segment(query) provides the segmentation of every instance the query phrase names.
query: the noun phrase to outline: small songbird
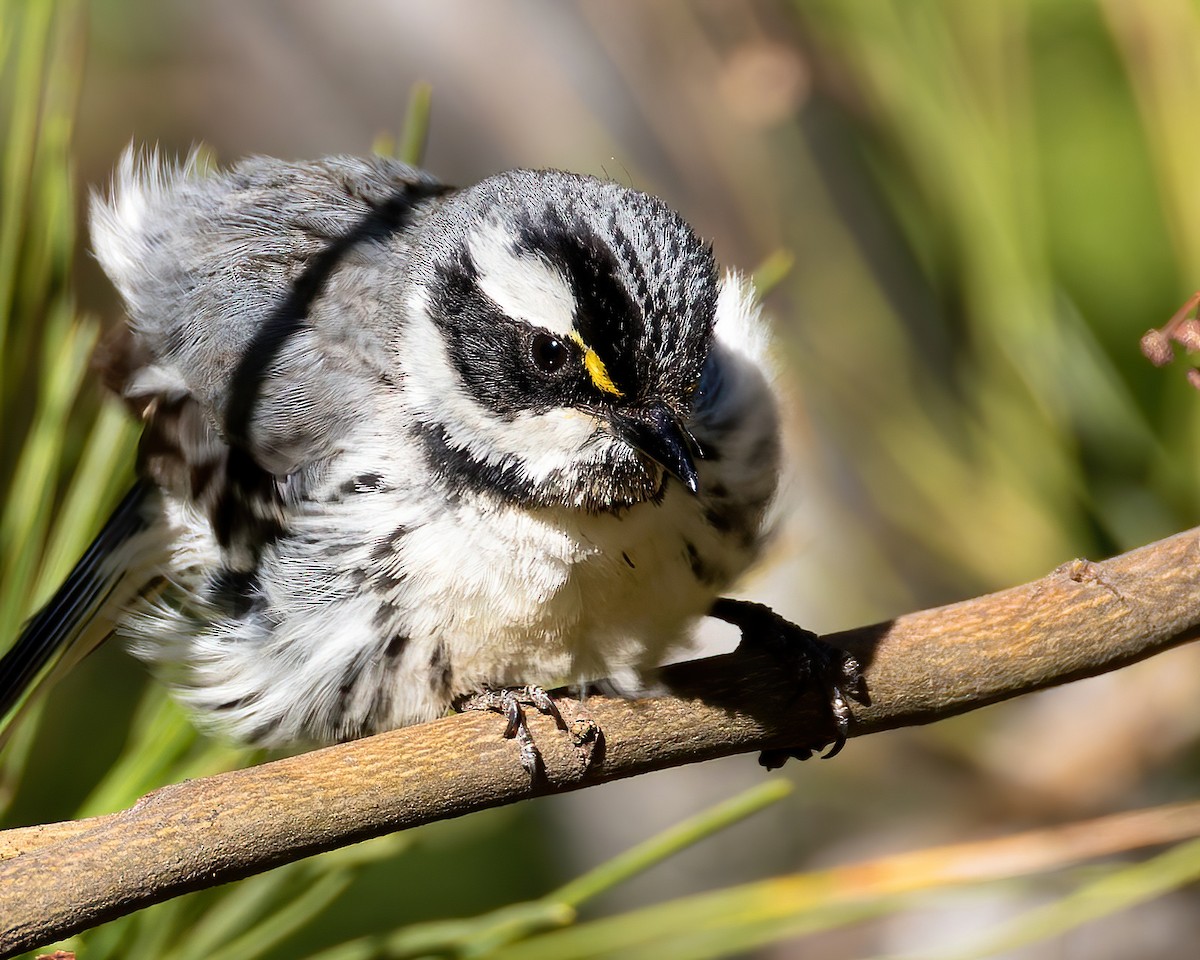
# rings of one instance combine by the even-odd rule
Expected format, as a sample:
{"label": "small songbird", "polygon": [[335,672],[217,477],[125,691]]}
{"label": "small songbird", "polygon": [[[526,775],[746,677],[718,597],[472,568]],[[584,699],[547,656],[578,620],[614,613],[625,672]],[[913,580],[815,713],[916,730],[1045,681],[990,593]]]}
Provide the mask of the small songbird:
{"label": "small songbird", "polygon": [[[143,425],[137,482],[65,584],[0,663],[0,714],[64,644],[88,650],[115,631],[161,674],[200,721],[247,742],[269,746],[342,740],[433,718],[477,694],[508,712],[527,767],[535,761],[518,702],[548,703],[534,685],[610,679],[633,687],[709,613],[742,623],[736,602],[717,599],[758,556],[779,471],[778,419],[768,368],[767,337],[748,281],[718,271],[710,248],[661,200],[617,184],[559,171],[511,171],[458,190],[393,159],[340,157],[297,163],[254,157],[223,171],[204,171],[194,158],[177,166],[127,152],[109,196],[92,198],[91,225],[96,256],[124,300],[132,332],[111,373]],[[835,653],[828,687],[843,731],[854,661]]]}

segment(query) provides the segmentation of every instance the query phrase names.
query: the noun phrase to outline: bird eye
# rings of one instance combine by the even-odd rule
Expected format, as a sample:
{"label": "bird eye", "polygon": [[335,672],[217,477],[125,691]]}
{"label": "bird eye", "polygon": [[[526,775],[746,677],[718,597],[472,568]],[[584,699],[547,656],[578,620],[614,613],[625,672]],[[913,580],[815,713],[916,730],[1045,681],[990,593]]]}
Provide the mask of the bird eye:
{"label": "bird eye", "polygon": [[569,352],[566,343],[551,334],[539,333],[532,338],[530,349],[531,357],[535,366],[544,374],[554,374],[560,371],[567,362]]}

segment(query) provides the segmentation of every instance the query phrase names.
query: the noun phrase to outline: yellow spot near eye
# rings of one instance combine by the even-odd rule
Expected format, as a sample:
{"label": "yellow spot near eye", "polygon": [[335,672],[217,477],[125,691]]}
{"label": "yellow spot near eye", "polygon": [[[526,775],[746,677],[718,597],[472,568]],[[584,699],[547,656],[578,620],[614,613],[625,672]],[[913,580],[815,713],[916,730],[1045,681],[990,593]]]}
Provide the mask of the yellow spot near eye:
{"label": "yellow spot near eye", "polygon": [[581,336],[573,330],[568,336],[584,351],[584,363],[593,384],[600,390],[620,398],[624,393],[618,388],[609,375],[603,361],[593,349],[585,344]]}
{"label": "yellow spot near eye", "polygon": [[608,373],[605,365],[593,349],[589,347],[585,349],[584,361],[585,365],[594,384],[602,391],[618,397],[624,396],[622,392],[614,383]]}

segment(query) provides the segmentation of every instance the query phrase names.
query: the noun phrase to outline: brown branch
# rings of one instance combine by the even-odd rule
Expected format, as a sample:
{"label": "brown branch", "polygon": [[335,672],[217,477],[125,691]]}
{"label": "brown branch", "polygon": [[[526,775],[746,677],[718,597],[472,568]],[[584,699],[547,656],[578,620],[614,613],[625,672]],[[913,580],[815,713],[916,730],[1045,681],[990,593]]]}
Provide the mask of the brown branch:
{"label": "brown branch", "polygon": [[[374,836],[499,805],[725,755],[811,742],[828,729],[828,710],[815,692],[799,696],[771,661],[743,650],[733,654],[671,666],[663,674],[673,696],[637,701],[590,698],[587,711],[606,733],[587,770],[577,750],[542,717],[531,721],[546,764],[545,776],[532,783],[519,764],[515,743],[501,739],[503,720],[495,715],[467,714],[155,791],[127,810],[81,822],[0,832],[0,954],[5,957],[187,892],[242,878],[300,858]],[[1200,635],[1200,532],[1198,528],[1101,563],[1074,560],[1038,581],[1006,591],[825,638],[855,652],[865,665],[870,705],[855,707],[851,736],[939,719],[1027,692],[1120,667]]]}

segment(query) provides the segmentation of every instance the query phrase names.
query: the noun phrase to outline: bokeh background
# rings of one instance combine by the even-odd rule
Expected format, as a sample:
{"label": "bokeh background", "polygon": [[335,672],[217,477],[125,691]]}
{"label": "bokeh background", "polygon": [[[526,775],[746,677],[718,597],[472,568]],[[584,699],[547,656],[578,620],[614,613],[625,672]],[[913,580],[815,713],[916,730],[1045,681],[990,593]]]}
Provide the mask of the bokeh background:
{"label": "bokeh background", "polygon": [[[85,248],[84,203],[131,141],[181,153],[202,142],[222,161],[256,152],[294,158],[386,148],[399,134],[416,83],[433,90],[424,165],[449,182],[466,183],[510,166],[561,167],[608,177],[663,196],[713,242],[723,263],[760,276],[778,337],[792,461],[770,557],[742,589],[821,633],[1027,581],[1076,556],[1109,556],[1198,523],[1200,402],[1179,368],[1153,369],[1137,352],[1140,334],[1164,321],[1200,282],[1200,6],[1193,0],[634,2],[319,0],[0,0],[0,649],[59,581],[131,478],[133,430],[87,370],[90,353],[120,308]],[[868,896],[841,913],[798,895],[765,909],[738,884],[1195,797],[1200,784],[1200,650],[1187,646],[1128,669],[938,724],[854,741],[837,761],[786,768],[794,793],[748,820],[718,831],[710,817],[686,850],[586,900],[576,941],[528,940],[516,956],[858,956],[1193,957],[1200,932],[1200,853],[1176,850],[1187,868],[1156,892],[1143,855],[993,884],[932,883],[909,897]],[[359,846],[116,921],[67,943],[83,957],[364,957],[399,954],[419,933],[445,952],[487,955],[479,927],[430,928],[431,921],[474,917],[544,895],[680,821],[764,780],[752,757],[738,757],[491,812]],[[0,813],[6,826],[117,810],[156,786],[262,759],[203,739],[115,644],[81,663],[24,717],[0,762]],[[1039,928],[1034,920],[1099,878],[1139,894],[1111,901],[1089,921]],[[654,904],[689,905],[703,891],[723,891],[727,923],[680,932]],[[701,649],[733,641],[714,630]]]}

